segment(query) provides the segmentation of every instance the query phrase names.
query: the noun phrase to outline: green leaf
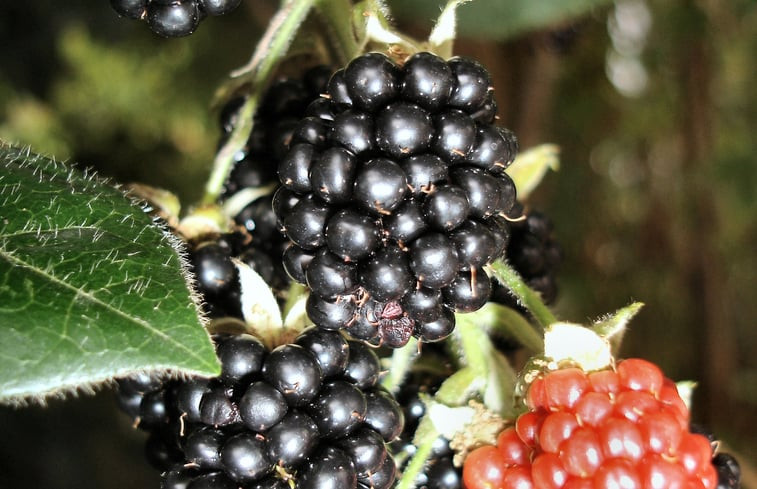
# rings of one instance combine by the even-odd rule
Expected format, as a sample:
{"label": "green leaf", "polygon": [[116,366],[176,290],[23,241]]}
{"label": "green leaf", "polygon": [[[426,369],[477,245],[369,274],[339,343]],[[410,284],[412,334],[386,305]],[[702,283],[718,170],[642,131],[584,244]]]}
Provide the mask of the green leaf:
{"label": "green leaf", "polygon": [[492,346],[489,353],[489,362],[488,377],[485,389],[483,393],[483,400],[486,407],[500,415],[507,418],[511,418],[515,416],[515,404],[513,395],[517,379],[517,375],[506,357]]}
{"label": "green leaf", "polygon": [[624,307],[613,313],[596,321],[591,327],[595,332],[609,341],[616,352],[619,348],[628,324],[640,311],[644,305],[642,302],[634,302],[629,305]]}
{"label": "green leaf", "polygon": [[469,321],[477,324],[494,336],[515,340],[533,353],[543,352],[543,339],[540,331],[533,325],[519,312],[509,307],[489,301],[480,309],[474,312],[463,315],[464,321]]}
{"label": "green leaf", "polygon": [[106,185],[91,175],[81,173],[51,159],[16,148],[0,145],[0,326],[3,336],[0,346],[0,402],[16,402],[31,398],[42,399],[50,395],[84,388],[130,372],[168,369],[197,374],[216,375],[219,369],[212,345],[202,325],[182,272],[176,244],[162,228],[154,224],[152,218],[117,189]]}
{"label": "green leaf", "polygon": [[[526,31],[547,28],[587,14],[611,2],[607,0],[477,0],[458,7],[458,32],[461,37],[495,40],[502,40],[514,37]],[[403,0],[390,0],[388,3],[395,14],[404,20],[431,19],[436,18],[446,3],[444,0],[417,0],[410,2]]]}
{"label": "green leaf", "polygon": [[559,147],[552,144],[543,144],[523,152],[517,156],[514,162],[507,168],[506,172],[513,180],[516,186],[519,200],[524,201],[538,185],[542,180],[549,169],[556,171],[559,169]]}

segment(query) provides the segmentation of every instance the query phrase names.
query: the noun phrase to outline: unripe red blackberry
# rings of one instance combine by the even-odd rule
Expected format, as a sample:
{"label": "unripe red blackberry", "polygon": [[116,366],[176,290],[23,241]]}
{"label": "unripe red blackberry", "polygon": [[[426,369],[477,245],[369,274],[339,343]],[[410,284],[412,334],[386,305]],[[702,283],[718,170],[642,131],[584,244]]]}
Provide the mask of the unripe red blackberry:
{"label": "unripe red blackberry", "polygon": [[526,397],[528,411],[517,418],[514,425],[500,433],[496,446],[483,446],[470,453],[464,463],[464,479],[467,489],[495,487],[571,488],[578,487],[612,487],[645,488],[670,487],[715,489],[718,484],[718,475],[712,462],[710,444],[706,437],[689,431],[689,411],[679,395],[674,383],[665,377],[656,365],[642,359],[627,359],[617,363],[617,367],[587,373],[578,368],[567,368],[550,371],[536,378],[529,386]]}

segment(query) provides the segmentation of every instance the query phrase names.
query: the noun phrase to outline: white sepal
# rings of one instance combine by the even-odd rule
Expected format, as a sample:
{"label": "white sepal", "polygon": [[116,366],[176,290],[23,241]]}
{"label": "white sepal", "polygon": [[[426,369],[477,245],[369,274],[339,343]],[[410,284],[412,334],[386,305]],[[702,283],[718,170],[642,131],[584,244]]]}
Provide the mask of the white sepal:
{"label": "white sepal", "polygon": [[262,197],[271,193],[276,189],[276,185],[272,183],[270,185],[259,187],[249,187],[238,191],[225,201],[223,208],[224,213],[229,216],[236,216],[248,205],[254,201]]}
{"label": "white sepal", "polygon": [[443,404],[435,402],[429,402],[427,405],[427,413],[435,429],[443,436],[448,439],[452,439],[456,434],[464,431],[467,425],[471,423],[475,414],[475,410],[471,407],[449,407]]}
{"label": "white sepal", "polygon": [[438,18],[434,27],[429,37],[429,44],[435,48],[454,41],[456,37],[457,21],[457,8],[472,0],[449,0]]}
{"label": "white sepal", "polygon": [[271,330],[280,331],[283,323],[279,306],[269,285],[248,265],[236,259],[232,259],[238,271],[241,291],[241,305],[244,321],[254,330],[263,335]]}
{"label": "white sepal", "polygon": [[679,395],[690,412],[691,410],[691,404],[692,400],[693,392],[697,385],[695,381],[688,380],[686,381],[682,381],[676,382],[676,387]]}
{"label": "white sepal", "polygon": [[378,17],[374,14],[369,12],[366,19],[366,32],[368,39],[381,43],[392,44],[399,44],[403,43],[403,39],[390,30],[384,27]]}
{"label": "white sepal", "polygon": [[544,337],[544,352],[548,360],[555,363],[554,368],[558,367],[560,363],[568,362],[577,365],[586,371],[600,370],[610,366],[613,360],[610,343],[592,330],[581,325],[569,323],[554,323],[546,329]]}

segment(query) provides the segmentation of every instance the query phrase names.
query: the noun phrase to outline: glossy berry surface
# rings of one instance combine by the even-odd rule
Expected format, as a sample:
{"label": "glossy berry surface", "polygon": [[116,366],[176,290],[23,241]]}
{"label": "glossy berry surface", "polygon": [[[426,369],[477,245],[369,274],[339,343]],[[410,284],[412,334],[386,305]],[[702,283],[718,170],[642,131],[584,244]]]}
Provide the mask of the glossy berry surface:
{"label": "glossy berry surface", "polygon": [[186,0],[167,4],[153,1],[147,5],[147,12],[146,21],[151,30],[157,34],[164,37],[181,37],[189,35],[194,32],[198,25],[200,13],[197,4],[194,0]]}
{"label": "glossy berry surface", "polygon": [[709,441],[703,436],[689,432],[689,413],[672,382],[665,378],[657,366],[645,360],[629,359],[618,362],[615,369],[586,373],[575,367],[548,372],[536,378],[528,388],[526,401],[529,411],[517,418],[515,424],[499,434],[496,446],[488,445],[472,451],[465,461],[463,474],[467,489],[493,487],[532,487],[536,488],[607,487],[650,489],[660,487],[696,487],[714,489],[717,485],[716,469],[710,459]]}
{"label": "glossy berry surface", "polygon": [[242,0],[176,0],[172,1],[160,0],[111,0],[111,6],[119,15],[138,20],[144,20],[152,31],[156,34],[163,37],[181,37],[189,35],[195,31],[203,17],[223,15],[235,9],[240,4]]}
{"label": "glossy berry surface", "polygon": [[[402,347],[413,335],[423,341],[440,340],[454,329],[454,312],[469,312],[481,307],[489,298],[491,286],[484,268],[502,255],[510,232],[504,218],[515,204],[515,186],[503,170],[515,159],[518,143],[512,132],[491,125],[496,111],[489,74],[479,63],[457,57],[447,61],[431,53],[416,53],[400,64],[381,53],[369,53],[356,58],[331,76],[320,99],[313,101],[293,130],[292,144],[278,164],[279,181],[286,192],[278,191],[272,202],[279,228],[297,248],[289,248],[284,257],[284,267],[292,279],[307,285],[313,294],[332,303],[338,295],[355,303],[356,316],[345,318],[328,315],[326,303],[311,303],[312,319],[319,328],[344,330],[358,338],[392,348]],[[441,291],[472,268],[481,273],[479,281],[468,279],[473,291],[465,297],[461,285],[453,290]],[[405,297],[422,287],[438,298],[435,305],[423,305]],[[325,269],[320,251],[325,248],[348,265],[336,272],[336,262]],[[352,269],[357,269],[356,282],[352,282]],[[376,315],[376,309],[394,312]],[[332,308],[335,314],[345,308]]]}
{"label": "glossy berry surface", "polygon": [[381,366],[376,353],[363,343],[346,339],[341,333],[311,327],[302,332],[294,341],[269,350],[251,335],[216,334],[214,338],[222,372],[218,377],[167,381],[143,375],[119,380],[121,403],[127,413],[139,420],[138,427],[150,433],[146,447],[146,455],[152,464],[164,472],[162,486],[168,488],[205,487],[253,488],[330,487],[357,489],[359,482],[387,489],[393,484],[396,476],[395,462],[386,445],[398,436],[404,425],[402,413],[393,396],[377,387]]}
{"label": "glossy berry surface", "polygon": [[[523,278],[530,287],[540,293],[542,300],[549,305],[554,302],[558,294],[557,277],[562,261],[563,251],[556,238],[553,223],[549,217],[539,211],[533,210],[524,214],[525,219],[517,220],[509,224],[508,228],[509,232],[506,242],[505,255],[512,266]],[[494,284],[491,300],[518,309],[519,307],[508,292],[500,284]]]}

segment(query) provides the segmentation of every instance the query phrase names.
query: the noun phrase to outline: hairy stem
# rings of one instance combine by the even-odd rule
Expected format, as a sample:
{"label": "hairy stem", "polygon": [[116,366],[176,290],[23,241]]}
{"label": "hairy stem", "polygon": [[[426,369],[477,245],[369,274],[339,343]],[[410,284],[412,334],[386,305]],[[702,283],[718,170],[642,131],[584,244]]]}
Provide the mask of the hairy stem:
{"label": "hairy stem", "polygon": [[539,294],[530,288],[510,265],[501,260],[496,260],[491,266],[495,276],[499,282],[506,286],[510,293],[517,299],[518,303],[524,306],[533,316],[542,328],[544,328],[558,320],[555,317],[543,302]]}
{"label": "hairy stem", "polygon": [[268,28],[259,42],[251,59],[246,65],[236,71],[231,75],[251,84],[252,89],[249,96],[238,112],[238,123],[228,140],[218,152],[213,163],[213,168],[206,184],[202,204],[208,205],[216,202],[220,195],[224,184],[234,164],[234,155],[243,148],[253,128],[253,119],[259,100],[274,74],[277,67],[286,54],[301,24],[310,12],[317,0],[290,0],[285,3],[270,21]]}

